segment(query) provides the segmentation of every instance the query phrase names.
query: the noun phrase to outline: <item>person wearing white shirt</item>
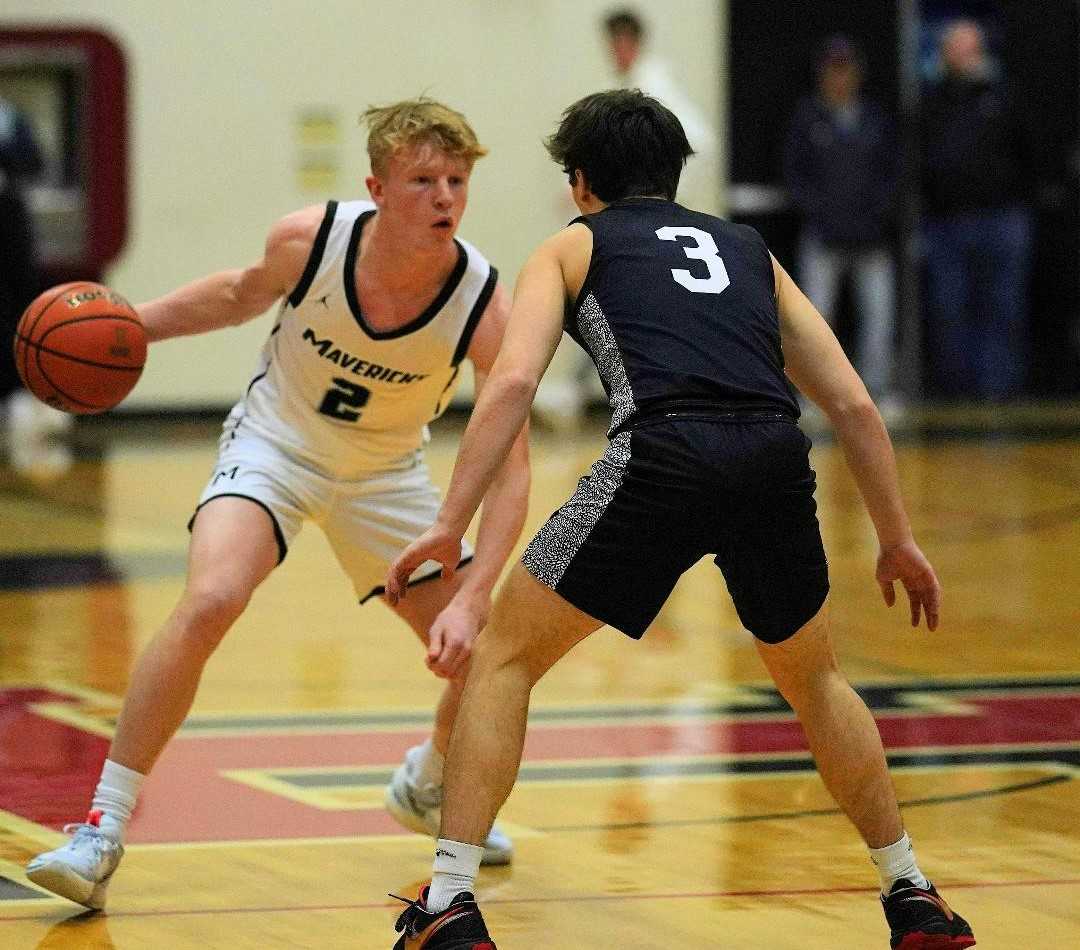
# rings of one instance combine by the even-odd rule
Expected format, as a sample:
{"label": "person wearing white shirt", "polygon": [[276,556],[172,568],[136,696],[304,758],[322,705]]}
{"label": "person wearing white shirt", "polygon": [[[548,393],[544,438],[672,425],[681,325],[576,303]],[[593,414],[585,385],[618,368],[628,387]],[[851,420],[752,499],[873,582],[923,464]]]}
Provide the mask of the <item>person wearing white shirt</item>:
{"label": "person wearing white shirt", "polygon": [[603,23],[619,84],[622,88],[636,88],[662,102],[677,116],[695,153],[687,163],[679,188],[677,201],[690,209],[713,213],[717,211],[716,161],[719,137],[704,112],[678,84],[667,63],[646,47],[647,30],[641,18],[631,10],[619,9],[608,14]]}

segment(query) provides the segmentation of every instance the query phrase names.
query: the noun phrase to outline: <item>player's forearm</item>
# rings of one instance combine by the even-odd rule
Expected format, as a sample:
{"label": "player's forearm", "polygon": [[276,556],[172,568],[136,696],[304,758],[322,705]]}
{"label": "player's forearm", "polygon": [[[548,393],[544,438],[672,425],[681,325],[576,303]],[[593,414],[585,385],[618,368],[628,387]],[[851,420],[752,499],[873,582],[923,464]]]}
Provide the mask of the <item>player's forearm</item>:
{"label": "player's forearm", "polygon": [[252,318],[265,310],[264,301],[251,301],[238,295],[243,270],[220,272],[187,284],[170,293],[140,305],[136,308],[151,342],[181,336],[198,334],[241,323]]}
{"label": "player's forearm", "polygon": [[525,423],[536,385],[513,377],[491,377],[483,387],[462,440],[450,485],[439,514],[439,521],[459,536],[464,533],[505,461],[518,434]]}
{"label": "player's forearm", "polygon": [[831,417],[838,439],[875,527],[880,544],[884,549],[911,539],[911,527],[902,502],[897,469],[892,444],[880,415],[872,402],[864,402]]}
{"label": "player's forearm", "polygon": [[475,557],[460,593],[468,597],[489,599],[504,566],[519,538],[526,518],[530,483],[530,472],[524,452],[514,452],[505,461],[484,498],[477,538]]}

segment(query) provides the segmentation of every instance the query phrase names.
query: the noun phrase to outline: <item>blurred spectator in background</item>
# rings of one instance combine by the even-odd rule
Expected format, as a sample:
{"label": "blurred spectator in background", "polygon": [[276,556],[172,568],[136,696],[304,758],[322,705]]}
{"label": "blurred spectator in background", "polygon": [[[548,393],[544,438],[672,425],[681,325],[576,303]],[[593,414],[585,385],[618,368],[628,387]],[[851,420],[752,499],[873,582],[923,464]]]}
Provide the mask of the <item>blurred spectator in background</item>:
{"label": "blurred spectator in background", "polygon": [[31,219],[24,193],[24,185],[43,171],[43,159],[29,121],[12,103],[0,96],[0,416],[4,420],[9,463],[18,470],[29,471],[41,465],[51,471],[66,467],[70,458],[66,450],[49,444],[50,435],[67,428],[69,419],[63,414],[39,402],[23,389],[14,364],[13,339],[19,316],[40,290],[38,265]]}
{"label": "blurred spectator in background", "polygon": [[614,67],[620,87],[637,88],[663,102],[678,118],[695,153],[688,161],[680,182],[677,200],[686,207],[711,213],[717,210],[718,189],[716,162],[718,151],[718,138],[713,126],[706,118],[703,112],[677,84],[665,62],[647,50],[647,33],[642,19],[632,10],[620,9],[609,13],[603,22]]}
{"label": "blurred spectator in background", "polygon": [[0,325],[4,334],[0,346],[0,399],[5,399],[21,385],[14,367],[11,345],[16,323],[22,312],[38,292],[36,259],[30,215],[23,194],[23,187],[27,180],[41,173],[43,166],[42,157],[27,118],[4,98],[0,97]]}
{"label": "blurred spectator in background", "polygon": [[941,39],[942,79],[926,93],[922,106],[922,185],[926,244],[928,341],[938,394],[1001,401],[1019,394],[1027,374],[1028,292],[1033,223],[1027,200],[1035,179],[1029,151],[1030,142],[1017,103],[997,74],[986,52],[984,32],[975,21],[959,20],[948,25]]}
{"label": "blurred spectator in background", "polygon": [[[719,195],[718,136],[703,112],[677,84],[665,62],[647,50],[647,32],[643,20],[632,9],[616,9],[605,15],[603,26],[618,84],[622,88],[637,88],[663,102],[680,120],[694,153],[688,160],[679,184],[677,199],[685,207],[710,213],[717,213]],[[572,350],[564,351],[559,359],[560,372],[550,374],[542,383],[533,407],[536,420],[555,430],[573,430],[579,427],[589,404],[607,404],[590,356],[575,345]]]}
{"label": "blurred spectator in background", "polygon": [[899,152],[892,123],[882,108],[862,94],[863,64],[859,51],[846,36],[836,35],[826,40],[817,64],[817,88],[799,103],[790,126],[784,157],[785,182],[803,223],[798,252],[798,267],[802,289],[829,323],[833,325],[842,280],[850,274],[857,308],[857,326],[854,364],[872,395],[887,409],[900,401],[891,389],[896,324],[894,242],[899,183]]}

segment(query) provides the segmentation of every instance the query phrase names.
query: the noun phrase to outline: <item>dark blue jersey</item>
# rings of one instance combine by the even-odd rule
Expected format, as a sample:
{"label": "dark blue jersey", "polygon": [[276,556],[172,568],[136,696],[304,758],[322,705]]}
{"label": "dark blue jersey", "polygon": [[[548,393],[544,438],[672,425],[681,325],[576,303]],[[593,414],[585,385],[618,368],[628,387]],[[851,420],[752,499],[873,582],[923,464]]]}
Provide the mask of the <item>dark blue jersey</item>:
{"label": "dark blue jersey", "polygon": [[784,374],[773,267],[765,243],[756,231],[658,198],[634,198],[617,201],[598,213],[575,219],[589,227],[593,235],[592,259],[582,290],[567,315],[566,331],[592,355],[613,409],[612,431],[624,429],[647,417],[668,412],[775,412],[797,419],[799,408]]}

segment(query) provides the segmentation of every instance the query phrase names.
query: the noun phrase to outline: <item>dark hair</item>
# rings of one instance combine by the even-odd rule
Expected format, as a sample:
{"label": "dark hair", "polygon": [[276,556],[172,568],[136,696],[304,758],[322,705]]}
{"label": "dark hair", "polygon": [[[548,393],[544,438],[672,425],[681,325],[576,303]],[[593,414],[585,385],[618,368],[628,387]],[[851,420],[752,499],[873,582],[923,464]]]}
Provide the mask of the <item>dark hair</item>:
{"label": "dark hair", "polygon": [[605,19],[604,24],[609,37],[613,37],[618,34],[627,33],[637,40],[641,39],[645,32],[644,24],[638,15],[630,9],[618,9],[609,13]]}
{"label": "dark hair", "polygon": [[592,94],[574,103],[564,112],[558,129],[545,143],[553,160],[560,164],[573,182],[575,170],[581,169],[593,193],[605,202],[641,195],[659,195],[674,200],[682,170],[687,158],[694,153],[676,116],[657,100],[635,89],[619,89]]}

